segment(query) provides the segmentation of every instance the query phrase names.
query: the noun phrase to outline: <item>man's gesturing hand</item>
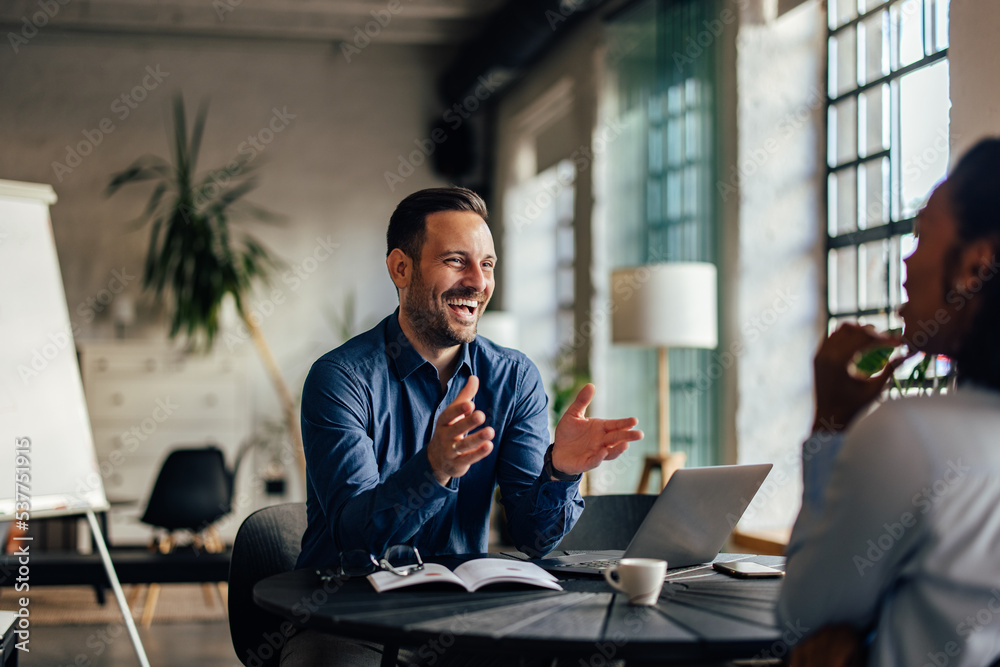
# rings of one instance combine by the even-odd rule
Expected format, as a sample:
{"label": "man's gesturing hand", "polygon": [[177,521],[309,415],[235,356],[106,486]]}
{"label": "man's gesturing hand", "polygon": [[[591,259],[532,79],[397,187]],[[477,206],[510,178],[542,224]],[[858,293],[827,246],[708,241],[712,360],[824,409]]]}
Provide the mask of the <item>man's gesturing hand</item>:
{"label": "man's gesturing hand", "polygon": [[454,401],[443,411],[436,422],[435,429],[427,449],[427,455],[436,479],[442,485],[447,484],[452,477],[462,477],[472,465],[489,455],[493,448],[492,438],[496,435],[492,427],[487,426],[470,435],[470,431],[484,424],[486,418],[483,412],[475,409],[474,398],[478,390],[479,380],[474,374],[469,379]]}
{"label": "man's gesturing hand", "polygon": [[596,468],[602,461],[615,459],[628,449],[628,442],[641,439],[644,433],[634,429],[638,419],[628,418],[607,420],[586,418],[585,413],[596,392],[594,384],[587,384],[581,390],[557,425],[551,463],[555,469],[566,474],[577,474]]}

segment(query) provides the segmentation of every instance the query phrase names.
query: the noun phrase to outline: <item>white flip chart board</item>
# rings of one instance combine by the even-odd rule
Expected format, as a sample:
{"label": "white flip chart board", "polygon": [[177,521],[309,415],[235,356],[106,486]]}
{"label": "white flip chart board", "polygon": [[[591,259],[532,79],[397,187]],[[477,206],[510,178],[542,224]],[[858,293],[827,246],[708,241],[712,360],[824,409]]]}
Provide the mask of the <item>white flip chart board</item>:
{"label": "white flip chart board", "polygon": [[[57,199],[51,186],[0,180],[0,520],[9,520],[17,502],[29,497],[31,516],[77,514],[83,511],[108,509],[98,464],[77,360],[73,333],[47,207]],[[22,474],[27,467],[27,483],[16,486],[15,473]]]}

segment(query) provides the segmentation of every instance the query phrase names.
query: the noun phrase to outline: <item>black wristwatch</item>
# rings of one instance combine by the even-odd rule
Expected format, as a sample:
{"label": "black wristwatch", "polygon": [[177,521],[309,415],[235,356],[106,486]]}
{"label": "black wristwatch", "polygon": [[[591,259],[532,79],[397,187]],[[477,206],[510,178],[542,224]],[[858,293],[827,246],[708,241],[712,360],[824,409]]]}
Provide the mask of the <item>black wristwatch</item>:
{"label": "black wristwatch", "polygon": [[543,472],[551,480],[567,482],[572,482],[580,480],[582,474],[569,474],[559,471],[553,466],[552,459],[553,449],[554,445],[550,445],[545,452],[544,459]]}

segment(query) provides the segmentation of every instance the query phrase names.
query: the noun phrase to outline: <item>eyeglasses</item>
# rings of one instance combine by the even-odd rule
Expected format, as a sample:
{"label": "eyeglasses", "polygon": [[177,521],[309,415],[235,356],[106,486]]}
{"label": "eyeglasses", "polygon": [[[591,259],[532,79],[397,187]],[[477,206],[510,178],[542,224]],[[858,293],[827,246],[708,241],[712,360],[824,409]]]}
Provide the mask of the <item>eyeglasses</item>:
{"label": "eyeglasses", "polygon": [[379,571],[387,571],[399,576],[407,576],[424,568],[423,562],[417,548],[409,545],[395,545],[389,547],[381,558],[377,558],[367,551],[363,550],[349,550],[340,554],[340,564],[338,575],[342,577],[363,576]]}

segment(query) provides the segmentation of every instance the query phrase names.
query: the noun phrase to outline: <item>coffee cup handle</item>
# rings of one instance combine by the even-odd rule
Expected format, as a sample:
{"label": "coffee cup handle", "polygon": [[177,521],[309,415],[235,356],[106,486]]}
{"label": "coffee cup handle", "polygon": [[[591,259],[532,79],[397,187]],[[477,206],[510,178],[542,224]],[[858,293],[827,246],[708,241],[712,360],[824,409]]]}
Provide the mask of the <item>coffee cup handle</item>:
{"label": "coffee cup handle", "polygon": [[615,577],[618,571],[618,566],[613,566],[605,569],[603,573],[607,583],[617,590],[624,593],[625,591],[622,585]]}

